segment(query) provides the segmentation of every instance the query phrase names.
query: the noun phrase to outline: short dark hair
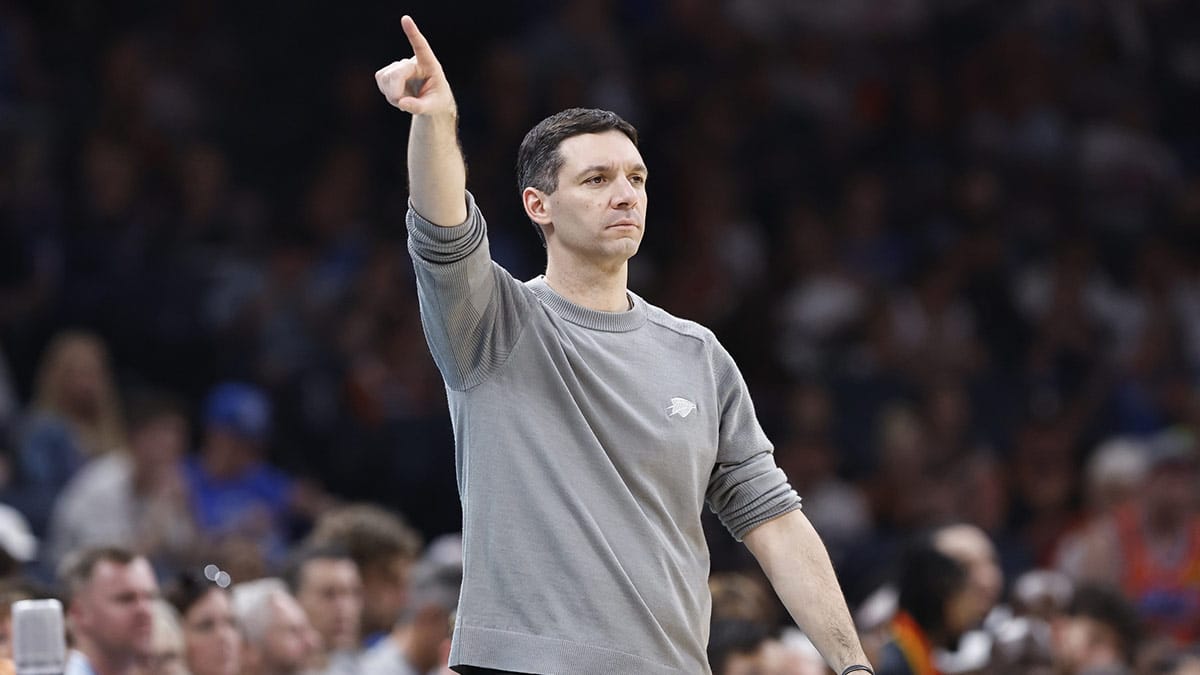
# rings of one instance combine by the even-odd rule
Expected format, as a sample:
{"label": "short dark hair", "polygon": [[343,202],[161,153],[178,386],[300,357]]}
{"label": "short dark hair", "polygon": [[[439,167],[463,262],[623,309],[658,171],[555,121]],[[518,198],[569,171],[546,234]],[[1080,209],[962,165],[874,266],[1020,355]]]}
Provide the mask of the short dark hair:
{"label": "short dark hair", "polygon": [[294,594],[299,594],[305,569],[310,562],[321,560],[346,561],[353,563],[357,570],[357,564],[354,559],[343,546],[332,545],[306,545],[297,550],[289,560],[285,567],[282,577],[289,591]]}
{"label": "short dark hair", "polygon": [[904,552],[899,582],[899,607],[908,613],[918,625],[928,633],[935,632],[940,633],[946,629],[946,603],[965,588],[968,580],[966,568],[956,560],[938,550],[931,535],[923,534],[910,543]]}
{"label": "short dark hair", "polygon": [[[518,151],[517,168],[518,191],[522,191],[529,186],[549,194],[555,192],[558,186],[558,173],[565,161],[558,149],[564,140],[578,135],[598,133],[616,130],[627,136],[636,147],[639,135],[633,126],[614,112],[589,108],[571,108],[545,118],[528,132],[521,143]],[[542,230],[535,224],[535,228],[544,241]]]}
{"label": "short dark hair", "polygon": [[1142,635],[1141,624],[1136,610],[1124,596],[1116,589],[1094,584],[1085,584],[1077,588],[1066,611],[1067,616],[1088,618],[1106,626],[1113,632],[1120,643],[1119,648],[1127,664],[1133,663]]}
{"label": "short dark hair", "polygon": [[103,562],[124,566],[130,564],[141,556],[125,548],[108,546],[88,548],[74,551],[63,560],[58,570],[59,585],[64,596],[65,603],[69,606],[80,592],[91,580],[97,566]]}
{"label": "short dark hair", "polygon": [[723,675],[727,670],[731,657],[735,655],[751,655],[760,649],[772,636],[767,627],[757,622],[738,619],[718,619],[712,623],[707,653],[714,675]]}
{"label": "short dark hair", "polygon": [[420,537],[398,514],[373,504],[351,504],[328,512],[319,518],[307,542],[309,546],[335,546],[345,549],[362,571],[397,557],[416,560],[421,547]]}
{"label": "short dark hair", "polygon": [[201,570],[193,567],[189,567],[179,572],[171,581],[164,591],[163,597],[178,613],[181,618],[185,618],[190,610],[204,598],[214,591],[229,594],[229,590],[225,586],[220,585]]}
{"label": "short dark hair", "polygon": [[135,433],[162,419],[172,417],[178,418],[186,424],[188,420],[187,407],[181,399],[171,392],[165,390],[151,389],[143,389],[135,392],[129,397],[129,403],[127,407],[127,425],[130,432]]}

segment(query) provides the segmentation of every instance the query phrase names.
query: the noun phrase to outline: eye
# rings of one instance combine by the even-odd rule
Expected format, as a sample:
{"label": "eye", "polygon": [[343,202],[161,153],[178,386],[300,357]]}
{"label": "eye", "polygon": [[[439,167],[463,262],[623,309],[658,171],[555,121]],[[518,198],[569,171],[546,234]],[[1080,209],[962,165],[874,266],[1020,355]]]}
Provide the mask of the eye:
{"label": "eye", "polygon": [[584,183],[587,184],[598,185],[604,183],[605,177],[601,175],[596,175],[585,179]]}
{"label": "eye", "polygon": [[639,186],[645,184],[645,177],[639,174],[635,174],[629,177],[629,181],[634,185]]}

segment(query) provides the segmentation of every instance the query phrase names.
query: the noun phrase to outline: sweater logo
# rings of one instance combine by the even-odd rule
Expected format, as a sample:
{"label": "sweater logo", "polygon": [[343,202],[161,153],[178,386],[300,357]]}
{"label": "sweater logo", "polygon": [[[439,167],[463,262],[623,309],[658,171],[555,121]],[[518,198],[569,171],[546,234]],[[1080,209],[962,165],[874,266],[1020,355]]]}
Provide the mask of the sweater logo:
{"label": "sweater logo", "polygon": [[669,400],[671,404],[667,409],[669,413],[668,417],[679,415],[682,419],[688,417],[691,413],[695,411],[697,407],[695,403],[687,399],[679,397],[673,397]]}

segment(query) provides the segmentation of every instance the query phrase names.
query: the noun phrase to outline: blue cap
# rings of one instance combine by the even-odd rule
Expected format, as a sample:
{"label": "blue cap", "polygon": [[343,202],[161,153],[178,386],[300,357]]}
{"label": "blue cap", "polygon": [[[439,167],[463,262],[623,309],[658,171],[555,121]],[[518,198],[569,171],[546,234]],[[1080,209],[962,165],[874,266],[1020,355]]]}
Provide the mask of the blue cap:
{"label": "blue cap", "polygon": [[209,393],[206,405],[205,421],[208,426],[220,427],[246,439],[260,441],[265,440],[270,431],[271,404],[264,392],[259,388],[249,384],[238,382],[226,382],[218,385]]}

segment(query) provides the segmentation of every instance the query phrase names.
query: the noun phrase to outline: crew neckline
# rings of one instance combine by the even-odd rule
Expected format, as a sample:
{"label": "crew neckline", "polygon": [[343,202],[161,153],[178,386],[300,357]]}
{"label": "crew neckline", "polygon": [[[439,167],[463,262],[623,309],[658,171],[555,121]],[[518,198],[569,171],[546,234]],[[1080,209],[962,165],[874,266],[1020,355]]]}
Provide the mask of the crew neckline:
{"label": "crew neckline", "polygon": [[538,276],[527,283],[539,300],[550,309],[566,320],[586,328],[610,332],[625,332],[633,330],[643,325],[646,319],[645,304],[643,300],[631,291],[625,291],[631,305],[630,309],[618,312],[608,312],[591,309],[578,305],[563,297],[547,284],[544,276]]}

